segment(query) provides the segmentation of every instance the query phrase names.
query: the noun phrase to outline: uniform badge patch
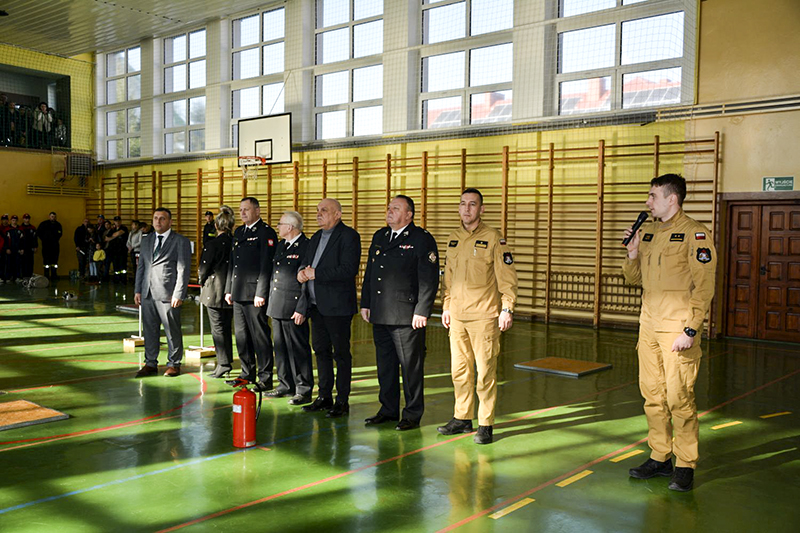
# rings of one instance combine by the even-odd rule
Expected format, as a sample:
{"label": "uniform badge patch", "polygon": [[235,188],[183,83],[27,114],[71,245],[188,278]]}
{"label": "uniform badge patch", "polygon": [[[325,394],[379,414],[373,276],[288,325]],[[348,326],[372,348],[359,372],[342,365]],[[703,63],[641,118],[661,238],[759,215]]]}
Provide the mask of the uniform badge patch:
{"label": "uniform badge patch", "polygon": [[507,244],[506,239],[502,239],[502,237],[499,241],[499,242],[501,245],[505,245]]}
{"label": "uniform badge patch", "polygon": [[274,246],[274,241],[273,239],[269,239],[267,240],[268,246]]}
{"label": "uniform badge patch", "polygon": [[652,241],[653,237],[653,234],[649,233],[647,233],[642,237],[642,241],[647,242],[648,242]]}
{"label": "uniform badge patch", "polygon": [[286,259],[298,259],[300,258],[299,254],[293,254],[292,255],[288,255],[287,254]]}
{"label": "uniform badge patch", "polygon": [[398,248],[406,250],[411,249],[415,248],[414,247],[413,245],[402,245],[398,246]]}
{"label": "uniform badge patch", "polygon": [[698,240],[705,240],[706,238],[706,234],[703,232],[697,232],[699,233],[695,233],[695,239]]}
{"label": "uniform badge patch", "polygon": [[683,242],[685,237],[685,233],[672,233],[670,238],[670,242]]}
{"label": "uniform badge patch", "polygon": [[380,250],[376,250],[375,253],[376,257],[378,255],[380,255]]}
{"label": "uniform badge patch", "polygon": [[702,263],[708,263],[712,260],[711,251],[709,248],[698,248],[696,254],[697,260]]}
{"label": "uniform badge patch", "polygon": [[513,258],[511,253],[506,251],[503,255],[503,260],[505,264],[509,265],[513,264]]}
{"label": "uniform badge patch", "polygon": [[436,253],[432,251],[428,254],[428,259],[430,262],[435,264],[437,259]]}
{"label": "uniform badge patch", "polygon": [[478,248],[488,248],[488,241],[481,241],[479,240],[475,242],[475,247]]}
{"label": "uniform badge patch", "polygon": [[458,240],[453,240],[449,241],[448,247],[456,247],[458,244]]}

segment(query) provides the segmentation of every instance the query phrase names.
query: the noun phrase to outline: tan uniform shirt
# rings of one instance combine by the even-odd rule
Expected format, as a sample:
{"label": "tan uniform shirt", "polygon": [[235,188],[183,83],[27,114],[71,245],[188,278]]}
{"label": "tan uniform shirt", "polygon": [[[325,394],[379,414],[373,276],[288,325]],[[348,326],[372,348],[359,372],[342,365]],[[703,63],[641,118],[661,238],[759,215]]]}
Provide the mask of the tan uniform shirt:
{"label": "tan uniform shirt", "polygon": [[682,209],[668,221],[650,223],[642,226],[638,257],[633,260],[626,258],[622,268],[626,281],[631,284],[644,286],[640,323],[656,332],[681,332],[687,327],[700,331],[715,291],[715,276],[717,256],[711,233],[703,225],[687,216]]}
{"label": "tan uniform shirt", "polygon": [[461,226],[449,236],[445,263],[443,310],[450,311],[451,317],[457,320],[473,320],[494,318],[500,315],[501,309],[506,308],[513,311],[517,295],[517,276],[510,249],[499,232],[480,222],[474,231],[468,231]]}

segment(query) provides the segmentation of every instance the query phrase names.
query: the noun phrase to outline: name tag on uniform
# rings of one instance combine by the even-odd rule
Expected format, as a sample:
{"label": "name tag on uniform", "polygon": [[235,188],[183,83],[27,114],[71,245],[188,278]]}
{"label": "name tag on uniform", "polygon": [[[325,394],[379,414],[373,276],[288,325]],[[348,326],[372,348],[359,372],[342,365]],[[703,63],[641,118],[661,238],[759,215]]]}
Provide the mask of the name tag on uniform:
{"label": "name tag on uniform", "polygon": [[449,241],[448,247],[456,247],[458,244],[458,240],[453,240]]}
{"label": "name tag on uniform", "polygon": [[684,240],[685,234],[683,233],[672,233],[670,238],[670,242],[683,242]]}
{"label": "name tag on uniform", "polygon": [[642,237],[642,241],[647,242],[648,242],[652,241],[653,237],[653,234],[649,233],[647,233]]}
{"label": "name tag on uniform", "polygon": [[478,248],[488,248],[488,241],[476,241],[475,243],[475,247]]}

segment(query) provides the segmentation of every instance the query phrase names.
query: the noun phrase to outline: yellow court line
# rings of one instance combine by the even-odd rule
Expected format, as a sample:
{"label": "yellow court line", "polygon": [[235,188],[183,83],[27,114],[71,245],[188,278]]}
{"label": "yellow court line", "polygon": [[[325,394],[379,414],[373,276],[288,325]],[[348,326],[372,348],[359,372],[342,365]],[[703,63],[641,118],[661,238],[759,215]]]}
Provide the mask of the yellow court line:
{"label": "yellow court line", "polygon": [[784,411],[786,412],[781,412],[763,415],[760,416],[760,418],[765,419],[781,416],[793,414],[792,413],[791,411]]}
{"label": "yellow court line", "polygon": [[556,486],[561,487],[565,487],[593,473],[593,471],[588,470],[584,470],[584,471],[566,479],[556,484]]}
{"label": "yellow court line", "polygon": [[610,462],[616,463],[637,455],[645,452],[643,451],[645,450],[634,450],[624,454],[620,455],[611,459],[610,458]]}
{"label": "yellow court line", "polygon": [[712,430],[717,430],[729,427],[738,425],[744,423],[741,421],[733,421],[735,422],[731,422],[714,426],[711,427]]}
{"label": "yellow court line", "polygon": [[523,498],[523,499],[501,510],[489,515],[489,518],[494,519],[498,519],[503,517],[510,513],[535,501],[535,499],[529,498]]}

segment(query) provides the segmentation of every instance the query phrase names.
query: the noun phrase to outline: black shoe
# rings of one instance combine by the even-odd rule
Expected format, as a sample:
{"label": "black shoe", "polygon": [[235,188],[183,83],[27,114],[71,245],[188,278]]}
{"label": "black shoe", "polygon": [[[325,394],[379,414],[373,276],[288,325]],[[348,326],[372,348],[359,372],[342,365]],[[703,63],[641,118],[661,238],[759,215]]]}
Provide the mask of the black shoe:
{"label": "black shoe", "polygon": [[481,445],[493,443],[493,430],[492,426],[487,426],[479,425],[476,435],[474,437],[474,442]]}
{"label": "black shoe", "polygon": [[676,467],[670,481],[668,488],[671,490],[682,492],[687,492],[692,490],[693,486],[693,477],[694,469],[686,467]]}
{"label": "black shoe", "polygon": [[307,404],[311,402],[310,396],[305,396],[297,394],[288,400],[288,405],[300,405]]}
{"label": "black shoe", "polygon": [[222,378],[229,374],[232,369],[228,367],[218,365],[213,372],[209,374],[209,377],[214,378]]}
{"label": "black shoe", "polygon": [[325,416],[328,418],[338,418],[343,416],[349,413],[349,403],[336,403],[327,413]]}
{"label": "black shoe", "polygon": [[404,431],[414,429],[420,427],[419,421],[412,421],[408,419],[403,419],[396,425],[395,429],[399,431]]}
{"label": "black shoe", "polygon": [[629,475],[634,478],[639,479],[649,479],[653,477],[660,476],[669,477],[673,472],[673,468],[671,458],[663,462],[656,461],[650,458],[644,463],[638,467],[629,470]]}
{"label": "black shoe", "polygon": [[333,400],[330,398],[317,397],[310,405],[306,405],[302,407],[303,411],[310,412],[314,412],[331,409],[333,406]]}
{"label": "black shoe", "polygon": [[387,416],[379,413],[374,416],[365,419],[365,425],[376,425],[381,424],[385,422],[392,421],[397,421],[399,417],[393,417]]}
{"label": "black shoe", "polygon": [[272,398],[279,398],[289,396],[293,396],[288,390],[274,389],[265,393],[265,396]]}
{"label": "black shoe", "polygon": [[441,435],[452,435],[464,433],[468,433],[473,431],[472,420],[463,420],[454,418],[445,425],[438,427],[437,430]]}
{"label": "black shoe", "polygon": [[253,390],[257,392],[267,392],[272,390],[272,383],[267,383],[260,381],[254,385]]}

